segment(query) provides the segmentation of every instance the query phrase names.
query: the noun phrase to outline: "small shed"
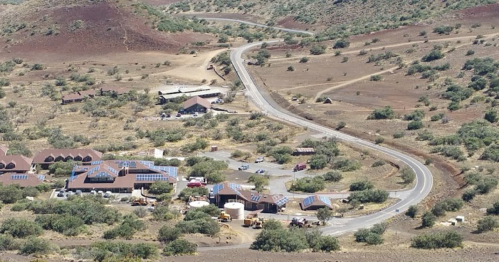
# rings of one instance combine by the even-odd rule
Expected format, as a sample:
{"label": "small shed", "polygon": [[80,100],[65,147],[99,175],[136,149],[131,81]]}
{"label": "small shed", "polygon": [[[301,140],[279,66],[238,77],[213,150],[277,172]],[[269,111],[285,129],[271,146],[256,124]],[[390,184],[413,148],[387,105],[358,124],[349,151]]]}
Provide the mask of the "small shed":
{"label": "small shed", "polygon": [[314,195],[303,199],[300,204],[302,210],[315,210],[323,208],[328,208],[332,210],[333,208],[331,200],[328,197],[319,195]]}
{"label": "small shed", "polygon": [[313,148],[296,148],[293,153],[294,156],[307,155],[311,155],[315,154],[315,149]]}
{"label": "small shed", "polygon": [[209,151],[213,152],[218,151],[218,146],[214,145],[212,147],[211,145],[211,150]]}

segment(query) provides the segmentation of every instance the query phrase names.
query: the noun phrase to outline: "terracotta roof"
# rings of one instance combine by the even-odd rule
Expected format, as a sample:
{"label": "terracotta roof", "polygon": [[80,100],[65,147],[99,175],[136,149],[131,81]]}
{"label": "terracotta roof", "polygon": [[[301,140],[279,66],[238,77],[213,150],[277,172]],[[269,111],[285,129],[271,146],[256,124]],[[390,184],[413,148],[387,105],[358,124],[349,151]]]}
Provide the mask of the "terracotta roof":
{"label": "terracotta roof", "polygon": [[[26,172],[30,171],[31,167],[32,159],[25,157],[21,155],[0,155],[0,173],[5,172]],[[11,164],[15,165],[14,166],[13,168],[8,168],[10,163]]]}
{"label": "terracotta roof", "polygon": [[86,96],[90,96],[91,97],[95,96],[95,90],[84,90],[86,91],[81,91],[74,93],[69,94],[62,97],[62,100],[66,101],[71,100],[75,100],[82,99]]}
{"label": "terracotta roof", "polygon": [[265,203],[274,204],[278,206],[282,206],[290,200],[282,194],[271,195],[273,194],[265,194],[243,189],[240,185],[233,183],[225,182],[220,184],[215,185],[213,191],[214,195],[236,195],[245,200],[246,201],[258,204],[259,203]]}
{"label": "terracotta roof", "polygon": [[124,94],[129,92],[129,89],[121,87],[113,87],[105,86],[100,88],[101,92],[114,92],[119,95]]}
{"label": "terracotta roof", "polygon": [[[156,181],[166,181],[173,184],[177,182],[177,167],[156,166],[150,161],[132,161],[109,160],[107,161],[96,161],[94,165],[77,166],[73,169],[73,173],[68,183],[68,189],[102,189],[125,188],[129,189],[134,188],[135,184],[150,184]],[[109,179],[111,182],[94,182],[89,180],[95,178]]]}
{"label": "terracotta roof", "polygon": [[40,184],[44,181],[45,176],[43,175],[30,174],[8,173],[3,173],[5,174],[0,174],[0,183],[4,185],[4,186],[12,184],[17,184],[21,187],[25,187],[30,186],[34,187]]}
{"label": "terracotta roof", "polygon": [[198,104],[208,109],[211,108],[211,103],[205,99],[202,98],[198,96],[194,96],[196,97],[193,97],[184,102],[183,107],[185,109],[189,108],[197,104]]}
{"label": "terracotta roof", "polygon": [[302,209],[306,210],[307,209],[311,207],[328,207],[332,209],[333,209],[333,207],[330,198],[329,198],[325,196],[318,195],[314,195],[303,199],[300,204],[301,204]]}
{"label": "terracotta roof", "polygon": [[8,148],[8,147],[1,145],[0,146],[0,156],[3,156],[7,154]]}
{"label": "terracotta roof", "polygon": [[97,161],[101,159],[102,153],[92,149],[45,149],[35,155],[33,159],[33,163],[38,164],[47,164],[54,163],[54,161],[49,162],[45,162],[46,158],[50,156],[54,158],[54,160],[61,155],[64,159],[70,155],[77,156],[79,155],[83,158],[90,156],[92,161]]}

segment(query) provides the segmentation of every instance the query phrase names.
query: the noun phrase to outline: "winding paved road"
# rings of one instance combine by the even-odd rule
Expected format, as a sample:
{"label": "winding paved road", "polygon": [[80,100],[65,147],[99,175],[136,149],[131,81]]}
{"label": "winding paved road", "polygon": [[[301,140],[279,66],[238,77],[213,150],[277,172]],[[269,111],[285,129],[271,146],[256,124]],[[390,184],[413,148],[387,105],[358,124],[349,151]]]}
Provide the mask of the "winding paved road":
{"label": "winding paved road", "polygon": [[[323,233],[330,235],[338,235],[349,232],[355,231],[361,228],[365,228],[386,220],[408,209],[409,205],[415,205],[424,199],[431,191],[433,184],[433,178],[429,169],[423,164],[414,158],[401,152],[374,144],[374,143],[351,136],[323,126],[298,116],[282,108],[273,100],[268,92],[256,84],[247,70],[244,64],[243,53],[262,44],[262,42],[248,44],[232,50],[230,57],[235,70],[246,88],[248,96],[250,96],[256,105],[265,113],[278,119],[316,131],[326,136],[372,149],[392,157],[400,160],[413,169],[416,174],[416,183],[413,189],[404,194],[399,202],[379,212],[357,218],[337,219],[333,219],[329,226],[322,228]],[[283,40],[265,41],[270,44],[273,43],[278,43]]]}

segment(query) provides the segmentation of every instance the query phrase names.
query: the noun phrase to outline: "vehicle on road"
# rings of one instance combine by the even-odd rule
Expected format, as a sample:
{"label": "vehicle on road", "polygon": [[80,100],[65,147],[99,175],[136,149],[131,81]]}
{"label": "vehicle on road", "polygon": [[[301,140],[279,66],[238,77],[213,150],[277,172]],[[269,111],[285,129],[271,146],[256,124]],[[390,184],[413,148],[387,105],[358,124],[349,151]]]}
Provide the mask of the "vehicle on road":
{"label": "vehicle on road", "polygon": [[257,159],[256,157],[255,163],[260,163],[264,162],[264,157],[258,157]]}
{"label": "vehicle on road", "polygon": [[264,174],[265,172],[265,170],[263,169],[259,169],[254,173],[260,174]]}
{"label": "vehicle on road", "polygon": [[310,227],[309,221],[307,219],[300,217],[294,217],[291,222],[290,225],[291,226],[297,226],[301,228],[304,227]]}
{"label": "vehicle on road", "polygon": [[248,164],[244,164],[237,169],[243,171],[244,170],[248,170],[249,169],[249,165]]}
{"label": "vehicle on road", "polygon": [[188,182],[187,187],[192,188],[200,187],[204,187],[205,185],[205,184],[198,180],[192,180]]}
{"label": "vehicle on road", "polygon": [[58,192],[57,197],[64,197],[65,193],[65,191],[66,190],[62,189]]}
{"label": "vehicle on road", "polygon": [[305,170],[307,166],[306,165],[306,164],[301,163],[299,164],[298,164],[294,167],[293,171],[295,172]]}

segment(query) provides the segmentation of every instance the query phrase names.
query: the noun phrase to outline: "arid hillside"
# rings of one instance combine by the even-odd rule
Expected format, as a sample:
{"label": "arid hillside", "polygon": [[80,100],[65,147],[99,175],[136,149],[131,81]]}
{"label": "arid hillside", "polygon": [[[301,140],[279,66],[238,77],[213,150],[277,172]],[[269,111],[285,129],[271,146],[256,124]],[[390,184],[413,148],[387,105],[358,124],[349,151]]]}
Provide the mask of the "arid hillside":
{"label": "arid hillside", "polygon": [[143,16],[138,8],[131,1],[85,1],[81,0],[67,1],[43,1],[33,0],[14,6],[3,7],[0,11],[0,25],[2,29],[0,39],[4,44],[0,52],[4,56],[14,56],[22,54],[24,56],[39,57],[44,54],[54,56],[71,54],[73,56],[85,56],[96,54],[130,51],[160,51],[175,53],[182,47],[192,42],[210,40],[212,36],[205,34],[185,32],[181,34],[165,33],[157,31],[150,23],[147,17]]}

